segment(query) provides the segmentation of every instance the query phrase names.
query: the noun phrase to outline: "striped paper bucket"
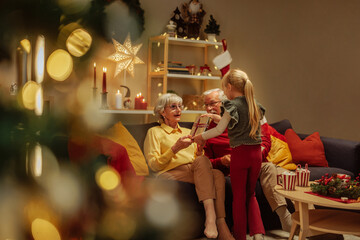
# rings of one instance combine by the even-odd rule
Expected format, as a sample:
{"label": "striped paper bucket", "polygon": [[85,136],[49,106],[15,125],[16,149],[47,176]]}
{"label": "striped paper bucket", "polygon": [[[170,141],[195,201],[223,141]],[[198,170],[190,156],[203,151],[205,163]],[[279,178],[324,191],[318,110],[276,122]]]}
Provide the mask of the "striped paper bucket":
{"label": "striped paper bucket", "polygon": [[284,189],[285,190],[295,190],[296,182],[296,173],[288,171],[285,172],[281,174],[277,175],[277,184],[282,186]]}
{"label": "striped paper bucket", "polygon": [[309,184],[310,175],[310,171],[308,170],[308,166],[309,165],[305,164],[305,169],[302,169],[300,164],[298,167],[296,171],[297,178],[296,183],[297,186],[303,187],[307,187]]}

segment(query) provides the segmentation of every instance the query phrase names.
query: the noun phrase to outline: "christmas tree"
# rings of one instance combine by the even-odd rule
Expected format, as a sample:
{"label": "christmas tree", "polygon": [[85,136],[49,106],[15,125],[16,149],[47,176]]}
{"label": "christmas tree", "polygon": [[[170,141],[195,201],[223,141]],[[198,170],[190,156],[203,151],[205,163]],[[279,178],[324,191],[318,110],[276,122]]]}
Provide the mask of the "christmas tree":
{"label": "christmas tree", "polygon": [[219,26],[220,28],[220,26],[213,17],[213,15],[210,15],[210,18],[208,24],[207,24],[205,29],[204,32],[208,34],[214,34],[219,35],[220,33]]}

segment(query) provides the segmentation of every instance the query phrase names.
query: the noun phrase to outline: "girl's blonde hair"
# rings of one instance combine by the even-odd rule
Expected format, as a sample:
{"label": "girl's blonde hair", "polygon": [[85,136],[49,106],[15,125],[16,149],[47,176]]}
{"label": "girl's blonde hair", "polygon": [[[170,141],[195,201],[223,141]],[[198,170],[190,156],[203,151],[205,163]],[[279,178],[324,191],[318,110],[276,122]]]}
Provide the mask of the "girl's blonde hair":
{"label": "girl's blonde hair", "polygon": [[225,74],[222,80],[225,87],[229,83],[244,95],[246,100],[248,104],[249,110],[248,114],[249,116],[249,124],[251,128],[249,136],[255,139],[257,135],[257,131],[259,127],[260,116],[260,112],[254,96],[254,88],[246,73],[238,69],[232,69],[227,73]]}
{"label": "girl's blonde hair", "polygon": [[163,116],[161,115],[165,108],[167,106],[173,103],[177,103],[182,104],[183,101],[181,97],[175,94],[171,93],[165,93],[167,94],[162,94],[157,100],[155,104],[154,111],[155,116],[159,119],[160,123],[164,121]]}

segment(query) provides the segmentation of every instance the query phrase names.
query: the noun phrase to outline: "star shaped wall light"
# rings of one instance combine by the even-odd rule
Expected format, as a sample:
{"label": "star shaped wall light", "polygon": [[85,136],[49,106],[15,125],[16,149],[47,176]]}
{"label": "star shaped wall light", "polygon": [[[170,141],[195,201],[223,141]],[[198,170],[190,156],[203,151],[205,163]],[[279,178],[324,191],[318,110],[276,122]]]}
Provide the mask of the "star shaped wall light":
{"label": "star shaped wall light", "polygon": [[114,74],[114,78],[115,77],[124,70],[126,70],[133,78],[134,76],[134,65],[137,64],[144,64],[144,62],[138,57],[136,55],[142,46],[142,44],[139,44],[135,46],[132,46],[132,45],[129,33],[125,40],[123,45],[118,42],[114,39],[112,39],[116,52],[109,56],[108,59],[113,60],[111,61],[117,62],[116,69]]}

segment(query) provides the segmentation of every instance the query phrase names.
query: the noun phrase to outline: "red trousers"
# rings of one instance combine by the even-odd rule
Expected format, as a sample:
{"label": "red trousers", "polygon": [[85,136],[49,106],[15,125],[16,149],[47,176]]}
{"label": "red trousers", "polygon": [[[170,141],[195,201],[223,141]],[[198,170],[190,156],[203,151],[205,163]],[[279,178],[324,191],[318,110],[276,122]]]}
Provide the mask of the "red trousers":
{"label": "red trousers", "polygon": [[255,188],[261,167],[262,158],[260,145],[241,145],[232,149],[231,153],[230,174],[233,196],[233,209],[234,235],[236,240],[246,240],[247,226],[248,224],[250,235],[259,234],[265,234],[264,226],[263,225],[259,208],[255,195]]}

